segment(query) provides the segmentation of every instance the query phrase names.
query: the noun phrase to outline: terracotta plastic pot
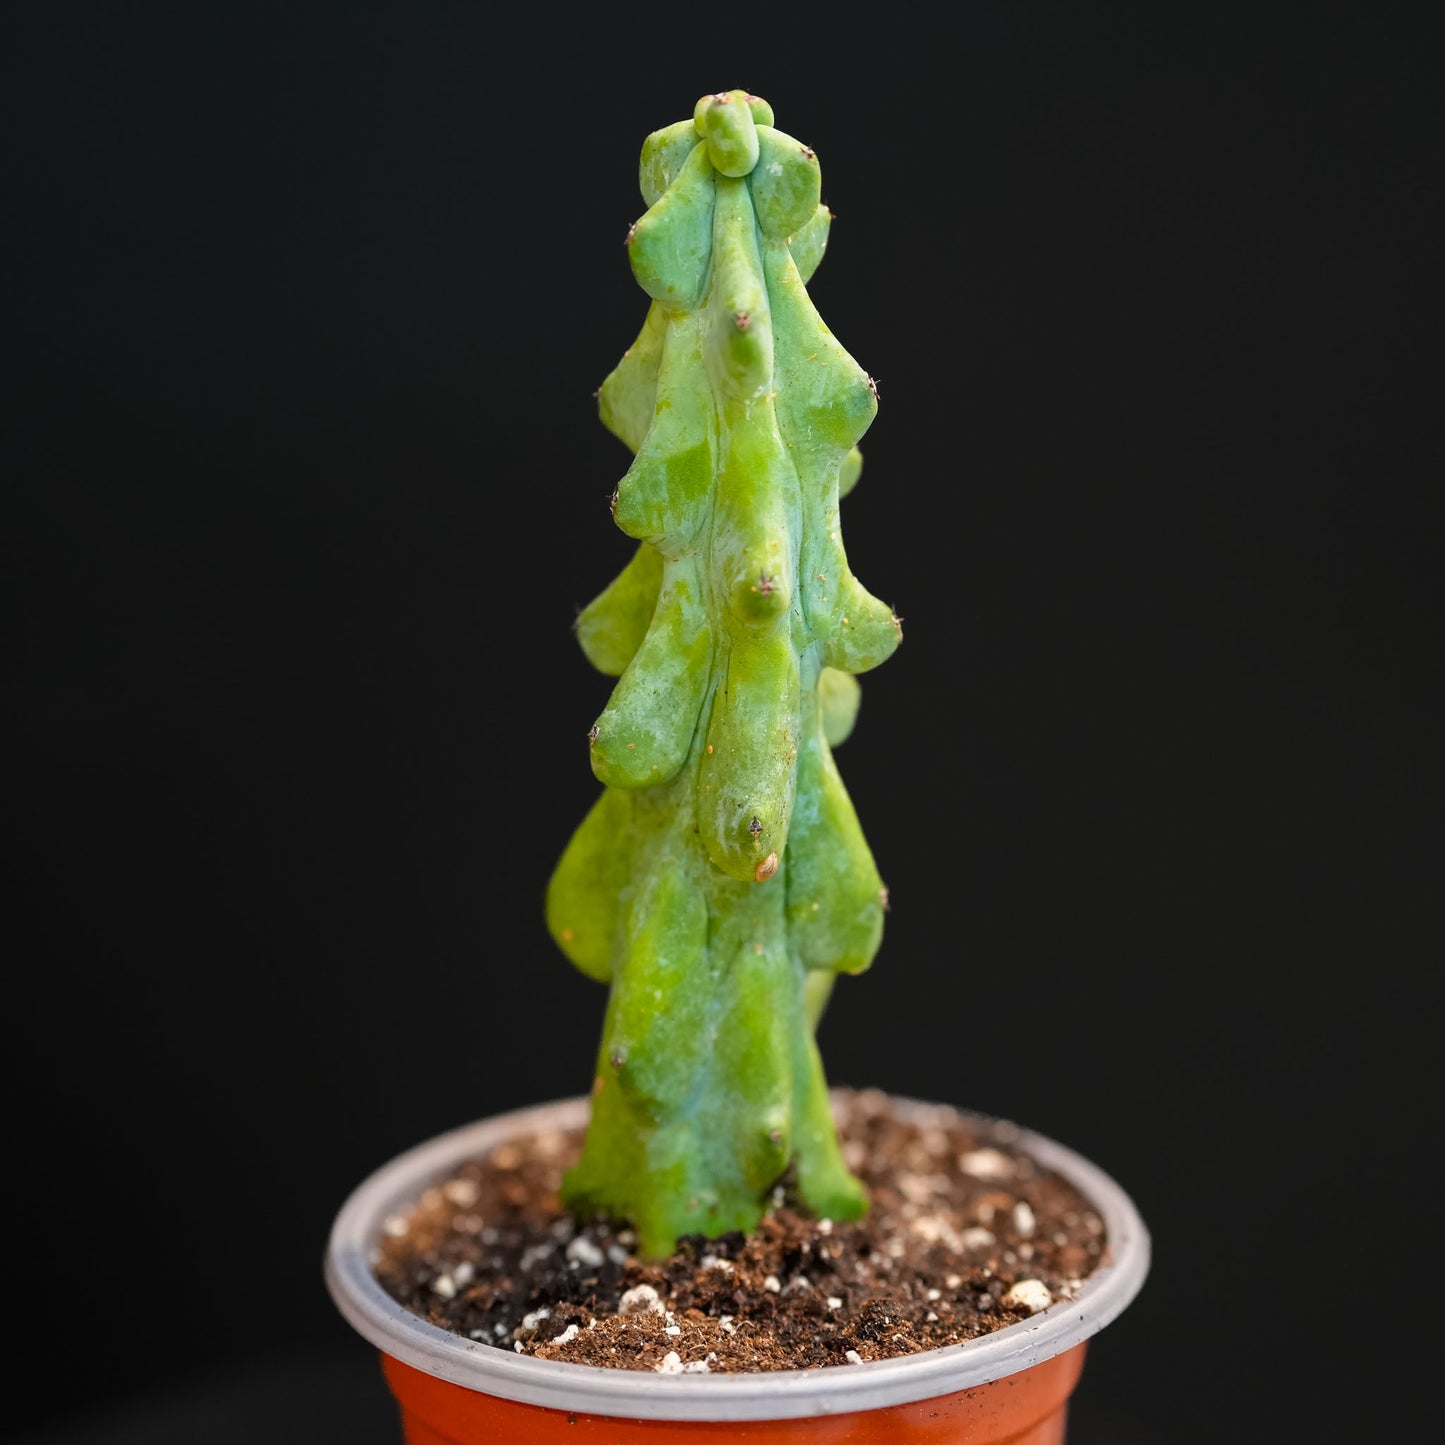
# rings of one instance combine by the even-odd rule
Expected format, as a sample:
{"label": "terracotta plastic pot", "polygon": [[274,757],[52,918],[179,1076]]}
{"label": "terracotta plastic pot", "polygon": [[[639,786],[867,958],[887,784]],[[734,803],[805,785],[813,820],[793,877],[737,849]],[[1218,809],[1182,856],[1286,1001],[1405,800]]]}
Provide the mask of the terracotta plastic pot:
{"label": "terracotta plastic pot", "polygon": [[[514,1354],[449,1333],[413,1315],[383,1292],[371,1268],[384,1222],[467,1159],[481,1155],[508,1138],[535,1129],[570,1129],[586,1124],[587,1100],[578,1097],[496,1116],[431,1139],[381,1167],[354,1191],[335,1219],[325,1258],[326,1285],[344,1318],[380,1352],[385,1377],[398,1405],[405,1445],[485,1445],[516,1441],[578,1445],[654,1445],[707,1439],[815,1445],[1063,1445],[1068,1401],[1081,1375],[1087,1341],[1131,1303],[1149,1271],[1150,1237],[1132,1201],[1114,1180],[1072,1150],[1025,1129],[1018,1140],[1040,1163],[1066,1177],[1097,1209],[1107,1228],[1108,1254],[1075,1295],[1021,1322],[968,1342],[900,1358],[810,1370],[710,1375],[666,1375],[565,1363]],[[901,1112],[939,1107],[895,1098]]]}

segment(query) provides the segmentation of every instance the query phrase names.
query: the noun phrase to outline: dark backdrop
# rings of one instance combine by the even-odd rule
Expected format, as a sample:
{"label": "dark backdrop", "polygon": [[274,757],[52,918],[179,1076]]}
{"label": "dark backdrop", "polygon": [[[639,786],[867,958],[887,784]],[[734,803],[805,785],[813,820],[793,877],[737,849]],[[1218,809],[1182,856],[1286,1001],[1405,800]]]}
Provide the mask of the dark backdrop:
{"label": "dark backdrop", "polygon": [[[627,454],[597,421],[592,393],[639,328],[646,305],[625,264],[642,137],[734,84],[768,97],[782,128],[817,149],[835,228],[812,298],[881,391],[862,481],[842,512],[853,570],[904,617],[905,645],[873,675],[840,764],[893,899],[874,970],[839,986],[821,1038],[831,1078],[1004,1114],[1074,1146],[1130,1189],[1155,1236],[1155,1268],[1136,1304],[1097,1340],[1075,1410],[1079,1441],[1266,1439],[1249,1410],[1311,1409],[1277,1387],[1307,1378],[1337,1421],[1399,1344],[1368,1343],[1393,1289],[1419,1194],[1402,1122],[1423,1099],[1440,948],[1439,384],[1426,203],[1439,178],[1438,79],[1414,11],[1380,6],[970,5],[912,22],[906,12],[566,13],[537,5],[8,5],[3,50],[8,659],[7,1132],[19,1145],[3,1274],[27,1369],[78,1355],[82,1376],[40,1400],[7,1391],[11,1425],[51,1438],[261,1440],[390,1439],[370,1356],[324,1295],[320,1257],[332,1215],[361,1176],[412,1142],[484,1114],[585,1089],[605,996],[552,949],[540,913],[546,875],[594,795],[584,734],[607,695],[568,627],[631,552],[607,510]],[[315,1413],[342,1395],[333,1424],[287,1425],[273,1401]]]}

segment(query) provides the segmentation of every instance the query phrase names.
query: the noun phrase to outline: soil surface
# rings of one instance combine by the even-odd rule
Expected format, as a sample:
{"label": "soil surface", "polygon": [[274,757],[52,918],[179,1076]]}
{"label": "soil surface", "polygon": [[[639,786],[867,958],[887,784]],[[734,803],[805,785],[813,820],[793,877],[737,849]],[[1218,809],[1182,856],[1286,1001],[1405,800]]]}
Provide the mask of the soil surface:
{"label": "soil surface", "polygon": [[784,1183],[774,1191],[773,1206],[753,1234],[684,1238],[674,1256],[658,1261],[639,1260],[625,1222],[577,1221],[558,1202],[562,1175],[581,1150],[581,1131],[519,1135],[464,1166],[387,1224],[374,1266],[383,1288],[405,1307],[442,1328],[501,1349],[575,1363],[679,1373],[758,1371],[847,1365],[966,1341],[1012,1324],[1073,1293],[1106,1255],[1107,1241],[1101,1216],[1066,1181],[1036,1164],[1021,1148],[1016,1128],[938,1107],[905,1122],[883,1092],[837,1090],[833,1097],[846,1161],[868,1188],[872,1205],[864,1220],[847,1223],[808,1218],[798,1210]]}

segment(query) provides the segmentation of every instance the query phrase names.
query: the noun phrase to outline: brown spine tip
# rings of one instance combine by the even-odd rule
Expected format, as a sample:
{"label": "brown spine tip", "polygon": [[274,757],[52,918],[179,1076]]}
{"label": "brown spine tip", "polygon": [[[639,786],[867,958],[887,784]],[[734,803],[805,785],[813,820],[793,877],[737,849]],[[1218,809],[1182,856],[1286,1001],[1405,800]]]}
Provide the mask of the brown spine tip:
{"label": "brown spine tip", "polygon": [[774,876],[779,866],[779,860],[776,852],[770,852],[766,858],[758,864],[755,870],[755,882],[764,882]]}

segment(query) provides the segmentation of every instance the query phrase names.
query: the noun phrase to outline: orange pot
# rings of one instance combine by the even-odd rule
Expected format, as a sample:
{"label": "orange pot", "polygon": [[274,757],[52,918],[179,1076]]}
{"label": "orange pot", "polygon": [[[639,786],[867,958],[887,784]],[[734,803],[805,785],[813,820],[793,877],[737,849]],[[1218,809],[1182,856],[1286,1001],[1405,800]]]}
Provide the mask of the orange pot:
{"label": "orange pot", "polygon": [[[413,1315],[383,1292],[370,1267],[384,1221],[461,1163],[524,1131],[578,1127],[586,1122],[587,1100],[578,1098],[499,1115],[435,1138],[387,1163],[352,1192],[333,1225],[325,1260],[326,1283],[340,1312],[380,1353],[386,1379],[399,1408],[404,1445],[484,1445],[525,1440],[530,1445],[659,1445],[706,1440],[754,1442],[769,1445],[1064,1445],[1068,1400],[1080,1378],[1087,1341],[1130,1303],[1148,1274],[1149,1234],[1127,1194],[1097,1167],[1052,1140],[1023,1129],[1019,1140],[1041,1164],[1064,1175],[1090,1200],[1105,1222],[1110,1252],[1072,1299],[1060,1301],[1028,1319],[975,1340],[895,1359],[809,1370],[710,1375],[663,1375],[579,1365],[514,1354],[451,1334]],[[895,1099],[899,1109],[938,1107]]]}

